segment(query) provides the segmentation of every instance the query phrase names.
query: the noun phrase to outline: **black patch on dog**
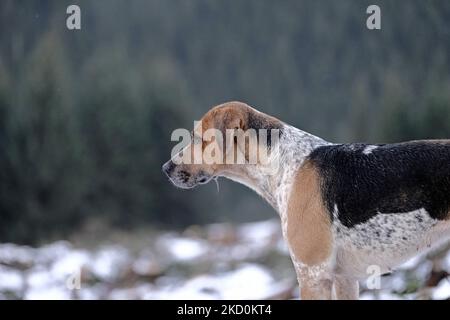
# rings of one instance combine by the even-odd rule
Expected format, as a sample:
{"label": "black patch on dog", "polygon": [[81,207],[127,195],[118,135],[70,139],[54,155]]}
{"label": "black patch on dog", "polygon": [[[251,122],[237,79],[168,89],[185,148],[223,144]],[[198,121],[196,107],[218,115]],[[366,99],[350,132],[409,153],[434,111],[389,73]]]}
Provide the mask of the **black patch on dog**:
{"label": "black patch on dog", "polygon": [[424,208],[432,218],[443,220],[448,214],[450,206],[450,143],[416,141],[403,143],[380,145],[369,154],[362,153],[368,145],[364,144],[345,144],[319,147],[312,152],[309,158],[318,168],[321,179],[321,189],[322,195],[332,220],[335,203],[339,211],[339,219],[343,225],[350,227],[368,220],[380,212],[384,214],[405,213]]}

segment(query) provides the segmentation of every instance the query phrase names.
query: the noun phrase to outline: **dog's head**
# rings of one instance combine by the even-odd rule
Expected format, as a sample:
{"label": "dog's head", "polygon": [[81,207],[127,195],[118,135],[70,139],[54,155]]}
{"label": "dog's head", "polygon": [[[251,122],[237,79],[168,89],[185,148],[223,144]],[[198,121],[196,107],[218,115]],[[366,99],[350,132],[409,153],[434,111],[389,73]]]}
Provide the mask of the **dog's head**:
{"label": "dog's head", "polygon": [[[254,162],[250,162],[254,144],[260,147],[270,148],[272,130],[281,129],[281,121],[259,112],[244,103],[238,102],[228,102],[213,108],[204,115],[192,133],[189,143],[184,149],[177,153],[162,166],[163,171],[177,187],[188,189],[201,184],[206,184],[214,178],[228,172],[236,172],[249,165],[258,165],[261,160],[258,156]],[[262,145],[259,133],[264,130],[267,132]],[[251,138],[256,134],[255,141]]]}

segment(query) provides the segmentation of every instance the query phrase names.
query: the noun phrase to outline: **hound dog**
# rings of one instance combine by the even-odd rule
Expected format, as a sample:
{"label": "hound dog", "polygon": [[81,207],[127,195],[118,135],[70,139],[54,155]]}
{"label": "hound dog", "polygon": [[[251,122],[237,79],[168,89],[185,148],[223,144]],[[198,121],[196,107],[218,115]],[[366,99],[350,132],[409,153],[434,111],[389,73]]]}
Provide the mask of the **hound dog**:
{"label": "hound dog", "polygon": [[[389,144],[334,144],[300,130],[240,102],[230,102],[215,107],[205,114],[201,123],[203,129],[216,128],[222,132],[226,129],[279,129],[278,151],[271,159],[280,163],[275,174],[265,174],[263,164],[190,164],[176,163],[175,158],[183,156],[187,148],[177,154],[163,166],[163,170],[175,185],[182,188],[191,188],[208,182],[215,177],[223,176],[243,184],[254,190],[269,202],[281,217],[283,235],[288,245],[299,283],[301,299],[357,299],[359,295],[358,280],[365,279],[369,266],[377,266],[381,273],[389,272],[404,261],[449,238],[450,234],[450,140],[428,140]],[[191,145],[199,142],[203,150],[210,142],[194,137]]]}

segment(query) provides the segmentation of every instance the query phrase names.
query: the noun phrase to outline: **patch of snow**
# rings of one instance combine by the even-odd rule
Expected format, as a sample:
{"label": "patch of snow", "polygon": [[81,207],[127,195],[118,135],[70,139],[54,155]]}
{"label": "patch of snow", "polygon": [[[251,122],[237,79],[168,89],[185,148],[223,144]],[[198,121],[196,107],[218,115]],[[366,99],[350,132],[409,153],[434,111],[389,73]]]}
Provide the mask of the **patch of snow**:
{"label": "patch of snow", "polygon": [[290,254],[289,249],[286,242],[283,237],[282,238],[281,236],[276,245],[276,248],[278,252],[287,256],[291,255]]}
{"label": "patch of snow", "polygon": [[231,260],[244,260],[249,258],[252,256],[258,255],[258,251],[260,250],[252,250],[250,246],[246,245],[239,244],[234,246],[233,246],[228,254],[227,253],[228,258],[231,258]]}
{"label": "patch of snow", "polygon": [[205,240],[201,240],[178,237],[168,236],[162,238],[159,244],[162,248],[162,249],[167,251],[171,255],[174,260],[179,261],[185,262],[194,260],[200,258],[208,252],[209,247]]}
{"label": "patch of snow", "polygon": [[408,297],[395,294],[390,291],[390,290],[386,289],[383,289],[379,290],[372,290],[363,292],[360,296],[360,300],[404,300],[408,298]]}
{"label": "patch of snow", "polygon": [[427,260],[425,260],[419,265],[418,265],[414,271],[415,276],[421,281],[426,281],[426,280],[429,276],[431,272],[433,267],[433,263],[431,261]]}
{"label": "patch of snow", "polygon": [[155,276],[159,275],[163,272],[163,268],[155,255],[150,250],[146,250],[140,254],[132,263],[132,269],[135,274],[142,276]]}
{"label": "patch of snow", "polygon": [[71,298],[70,292],[66,288],[54,286],[50,286],[46,287],[32,287],[26,292],[25,299],[30,300],[67,300]]}
{"label": "patch of snow", "polygon": [[42,267],[37,267],[30,271],[30,272],[27,277],[27,284],[29,288],[40,288],[50,286],[54,283],[54,280],[51,273],[46,269]]}
{"label": "patch of snow", "polygon": [[376,300],[375,294],[373,292],[367,291],[362,293],[361,292],[359,299],[362,300]]}
{"label": "patch of snow", "polygon": [[80,250],[75,250],[71,252],[67,252],[58,259],[56,260],[51,269],[51,276],[59,280],[65,281],[69,276],[74,274],[78,272],[86,265],[91,261],[90,257],[88,252]]}
{"label": "patch of snow", "polygon": [[443,279],[439,282],[438,286],[432,289],[432,299],[435,300],[442,300],[450,298],[450,281],[446,278],[444,279]]}
{"label": "patch of snow", "polygon": [[4,266],[0,265],[0,291],[11,291],[16,292],[21,291],[24,285],[24,280],[21,273],[17,271],[7,267],[2,267]]}
{"label": "patch of snow", "polygon": [[95,276],[105,281],[110,281],[117,277],[123,270],[124,265],[129,262],[129,257],[127,251],[123,248],[119,246],[110,246],[104,248],[97,252],[92,263],[90,263],[89,267]]}
{"label": "patch of snow", "polygon": [[277,234],[281,233],[281,228],[280,224],[277,220],[271,219],[273,220],[262,221],[258,222],[246,223],[239,227],[238,232],[240,238],[247,242],[258,243],[262,245],[267,242],[272,240]]}
{"label": "patch of snow", "polygon": [[82,283],[81,288],[81,289],[76,291],[76,295],[77,294],[79,299],[84,300],[92,300],[105,299],[107,298],[105,293],[108,291],[108,286],[102,283],[98,283],[91,286],[87,286],[85,287]]}
{"label": "patch of snow", "polygon": [[209,276],[201,276],[188,281],[186,284],[181,287],[175,289],[171,288],[166,288],[158,289],[150,291],[143,296],[143,299],[155,299],[164,300],[168,299],[175,300],[204,300],[221,299],[214,290],[205,285],[209,284],[211,277]]}
{"label": "patch of snow", "polygon": [[273,279],[267,269],[255,264],[248,264],[233,272],[230,272],[217,279],[217,283],[218,287],[222,293],[222,299],[262,299],[268,295],[271,290]]}
{"label": "patch of snow", "polygon": [[407,286],[406,280],[405,278],[405,274],[400,272],[394,272],[386,281],[387,283],[382,287],[388,288],[392,291],[399,292],[401,292],[405,290]]}
{"label": "patch of snow", "polygon": [[152,291],[152,287],[150,285],[146,284],[142,284],[131,288],[120,288],[112,290],[108,298],[108,299],[119,300],[131,300],[143,299],[147,293]]}
{"label": "patch of snow", "polygon": [[30,265],[33,263],[35,256],[35,251],[33,248],[26,246],[21,246],[13,244],[8,243],[6,244],[0,244],[0,262],[7,264],[11,264],[18,263],[24,265]]}
{"label": "patch of snow", "polygon": [[35,249],[36,253],[36,257],[35,262],[38,264],[44,264],[49,263],[61,258],[66,255],[71,253],[72,246],[69,242],[65,241],[59,241],[49,244],[37,249]]}
{"label": "patch of snow", "polygon": [[177,300],[190,299],[236,299],[240,300],[253,299],[262,299],[272,295],[276,286],[273,278],[270,274],[267,269],[255,264],[246,264],[236,270],[225,273],[221,275],[214,276],[208,275],[199,276],[186,282],[180,286],[166,288],[158,292],[150,292],[145,298],[158,299],[173,299]]}
{"label": "patch of snow", "polygon": [[388,290],[380,290],[379,292],[378,299],[381,300],[403,300],[405,299],[401,296],[393,293]]}

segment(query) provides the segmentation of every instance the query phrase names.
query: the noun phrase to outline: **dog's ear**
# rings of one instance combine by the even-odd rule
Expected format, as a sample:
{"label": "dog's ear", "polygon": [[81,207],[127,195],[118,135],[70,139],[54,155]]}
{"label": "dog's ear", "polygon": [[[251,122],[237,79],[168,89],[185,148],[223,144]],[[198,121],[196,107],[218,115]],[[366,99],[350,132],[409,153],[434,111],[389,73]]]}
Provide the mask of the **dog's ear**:
{"label": "dog's ear", "polygon": [[231,129],[237,130],[240,129],[245,130],[244,123],[244,119],[238,115],[234,117],[235,118],[231,120],[228,126]]}
{"label": "dog's ear", "polygon": [[224,108],[218,109],[214,115],[215,128],[221,132],[223,139],[223,151],[225,156],[234,148],[237,137],[237,132],[241,130],[245,131],[247,128],[246,122],[248,117],[244,111],[237,108],[224,107]]}
{"label": "dog's ear", "polygon": [[215,127],[221,131],[224,138],[234,130],[235,131],[240,129],[245,131],[247,128],[247,124],[246,126],[248,116],[243,111],[233,109],[229,108],[231,109],[226,109],[220,110],[218,114],[215,115],[216,122]]}
{"label": "dog's ear", "polygon": [[224,110],[224,113],[222,118],[223,120],[223,129],[232,129],[237,130],[239,129],[246,130],[246,125],[245,127],[246,119],[246,114],[242,111],[240,112],[236,110]]}

